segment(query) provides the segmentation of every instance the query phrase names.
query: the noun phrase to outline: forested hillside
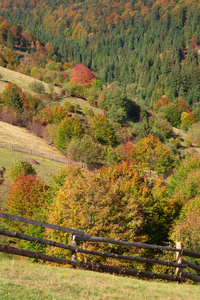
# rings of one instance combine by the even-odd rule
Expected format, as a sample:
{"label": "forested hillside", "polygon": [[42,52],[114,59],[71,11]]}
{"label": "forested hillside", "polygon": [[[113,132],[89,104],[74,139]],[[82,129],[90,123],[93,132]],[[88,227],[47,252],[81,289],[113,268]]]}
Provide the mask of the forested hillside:
{"label": "forested hillside", "polygon": [[199,23],[200,11],[199,1],[135,1],[116,0],[98,1],[89,0],[85,1],[72,1],[68,0],[58,1],[25,1],[13,0],[9,1],[0,1],[1,14],[13,23],[20,23],[36,35],[39,40],[44,43],[51,42],[65,61],[80,63],[99,73],[103,83],[117,81],[124,85],[135,83],[137,88],[135,93],[152,105],[165,93],[171,101],[180,95],[191,104],[197,103],[200,97],[199,86],[199,57],[196,49],[200,41],[200,27]]}
{"label": "forested hillside", "polygon": [[[200,252],[199,220],[200,204],[200,158],[190,154],[195,147],[200,147],[200,91],[199,87],[200,81],[200,1],[123,1],[113,0],[95,1],[39,0],[35,1],[19,0],[0,1],[0,120],[18,126],[25,127],[53,145],[67,157],[86,163],[88,169],[68,167],[52,178],[48,187],[35,173],[31,166],[20,161],[13,165],[9,174],[12,186],[4,208],[6,212],[83,230],[90,235],[168,245],[177,240],[183,241],[184,247]],[[42,230],[34,233],[41,237],[48,236],[61,242],[67,241],[68,237]],[[26,234],[32,234],[34,229],[21,226],[19,229]],[[124,254],[126,249],[113,247],[110,252]],[[16,80],[17,72],[25,74],[23,84]],[[52,254],[52,250],[41,247],[44,253]],[[154,267],[147,264],[144,269],[154,271]],[[144,256],[148,257],[153,254],[144,250]],[[32,244],[26,246],[22,243],[22,247],[35,248]],[[128,255],[136,255],[133,249]],[[78,100],[86,105],[80,107]],[[123,268],[128,265],[122,261]],[[65,252],[58,253],[66,257]],[[105,250],[103,245],[99,250]],[[198,260],[191,260],[198,264]]]}

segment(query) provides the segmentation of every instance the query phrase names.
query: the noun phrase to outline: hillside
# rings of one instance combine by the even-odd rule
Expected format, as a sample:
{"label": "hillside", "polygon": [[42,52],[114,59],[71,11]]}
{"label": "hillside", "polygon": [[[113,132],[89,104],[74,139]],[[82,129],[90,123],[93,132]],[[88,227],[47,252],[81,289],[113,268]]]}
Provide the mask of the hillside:
{"label": "hillside", "polygon": [[10,299],[14,300],[21,299],[57,299],[55,300],[64,299],[117,299],[145,299],[192,300],[198,299],[200,291],[200,286],[188,285],[180,285],[168,283],[149,282],[132,278],[126,278],[107,274],[103,274],[86,271],[76,270],[63,268],[41,264],[35,264],[25,259],[10,256],[0,253],[0,261],[1,265],[0,276],[0,300]]}
{"label": "hillside", "polygon": [[35,150],[40,152],[58,156],[63,157],[55,148],[55,147],[48,145],[46,141],[45,140],[38,137],[34,134],[29,132],[27,129],[18,127],[17,126],[13,126],[7,123],[1,122],[0,123],[0,142],[3,142],[23,147],[23,148]]}
{"label": "hillside", "polygon": [[41,43],[51,42],[63,60],[71,62],[81,63],[98,73],[104,83],[117,81],[124,85],[135,83],[137,87],[137,96],[142,98],[152,106],[163,94],[167,94],[171,101],[179,95],[183,96],[191,104],[197,103],[200,98],[198,87],[199,83],[199,71],[198,46],[200,42],[199,18],[200,10],[198,1],[127,1],[114,0],[110,1],[72,1],[68,0],[58,1],[25,1],[13,0],[11,1],[0,1],[1,9],[1,14],[13,23],[20,23],[28,29],[24,35],[29,36],[29,31],[34,34]]}

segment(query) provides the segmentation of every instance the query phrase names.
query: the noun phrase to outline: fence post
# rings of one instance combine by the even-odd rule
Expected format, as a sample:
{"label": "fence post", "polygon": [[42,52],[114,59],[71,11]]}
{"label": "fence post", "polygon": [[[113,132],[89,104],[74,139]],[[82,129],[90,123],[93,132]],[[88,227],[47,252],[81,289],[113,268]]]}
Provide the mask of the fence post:
{"label": "fence post", "polygon": [[[76,251],[72,250],[72,261],[76,261],[77,259]],[[76,246],[76,243],[75,236],[76,235],[72,234],[72,240],[71,244],[72,246]]]}
{"label": "fence post", "polygon": [[[176,262],[180,264],[182,263],[182,252],[183,251],[179,252],[177,250],[176,255]],[[177,267],[176,270],[176,275],[177,277],[181,277],[182,269]],[[182,250],[182,243],[180,242],[176,242],[176,249],[180,249]]]}

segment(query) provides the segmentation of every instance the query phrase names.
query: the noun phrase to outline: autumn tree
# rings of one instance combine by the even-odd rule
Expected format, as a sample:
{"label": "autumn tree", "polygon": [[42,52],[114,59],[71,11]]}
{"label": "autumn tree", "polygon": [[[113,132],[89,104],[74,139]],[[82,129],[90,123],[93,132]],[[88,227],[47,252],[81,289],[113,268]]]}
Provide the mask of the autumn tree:
{"label": "autumn tree", "polygon": [[59,124],[62,120],[63,119],[67,116],[68,111],[63,107],[59,105],[60,106],[54,106],[53,108],[47,107],[42,110],[40,115],[43,123],[50,124],[54,123]]}
{"label": "autumn tree", "polygon": [[169,175],[174,167],[175,159],[175,157],[171,149],[162,144],[160,140],[157,138],[153,136],[148,136],[139,141],[135,147],[131,150],[131,157],[133,166],[137,167],[137,168],[141,173],[145,173],[145,171],[148,171],[150,176],[154,174],[162,175],[167,176]]}
{"label": "autumn tree", "polygon": [[159,111],[162,107],[163,108],[167,107],[169,103],[166,97],[164,96],[162,96],[155,104],[153,108],[155,111]]}
{"label": "autumn tree", "polygon": [[58,129],[57,144],[57,146],[60,150],[65,151],[67,147],[67,145],[71,139],[78,139],[82,138],[85,132],[85,130],[81,122],[76,119],[73,117],[66,117],[61,123]]}
{"label": "autumn tree", "polygon": [[97,79],[96,78],[94,75],[88,68],[81,64],[77,64],[72,71],[72,74],[71,79],[73,83],[78,84],[85,84],[91,86],[93,81]]}
{"label": "autumn tree", "polygon": [[[48,189],[42,180],[38,179],[33,175],[26,176],[24,175],[19,175],[11,188],[10,193],[6,201],[6,210],[9,214],[22,216],[26,218],[31,218],[40,221],[45,221],[46,217],[46,212],[48,208]],[[9,230],[20,232],[28,235],[40,237],[40,238],[44,237],[44,228],[38,226],[30,225],[25,224],[11,221],[4,222],[8,225]],[[28,250],[39,251],[44,252],[45,248],[44,245],[39,245],[34,243],[21,241],[17,241],[20,247]]]}
{"label": "autumn tree", "polygon": [[12,83],[8,83],[8,84],[5,88],[2,94],[2,100],[5,106],[6,105],[8,107],[12,107],[17,109],[20,112],[22,112],[24,108],[28,108],[29,106],[28,102],[26,99],[26,97],[21,88],[16,85],[17,84]]}
{"label": "autumn tree", "polygon": [[103,144],[105,144],[114,145],[117,141],[117,137],[112,126],[109,121],[104,115],[100,114],[97,115],[96,115],[92,118],[92,122],[91,129],[92,133],[96,140]]}

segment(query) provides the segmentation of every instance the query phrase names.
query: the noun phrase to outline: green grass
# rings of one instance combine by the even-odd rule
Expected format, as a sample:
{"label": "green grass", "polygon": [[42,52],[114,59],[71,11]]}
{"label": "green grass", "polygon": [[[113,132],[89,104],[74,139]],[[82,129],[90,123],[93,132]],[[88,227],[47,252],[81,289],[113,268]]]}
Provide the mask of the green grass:
{"label": "green grass", "polygon": [[162,283],[154,281],[147,281],[113,275],[80,270],[75,270],[71,268],[66,268],[58,267],[42,264],[31,263],[29,260],[0,253],[0,300],[28,299],[54,299],[58,300],[75,299],[154,299],[183,300],[190,299],[192,300],[199,299],[200,291],[200,285],[195,285],[168,283]]}
{"label": "green grass", "polygon": [[65,164],[60,163],[56,162],[43,158],[34,156],[19,152],[3,148],[0,148],[0,165],[4,167],[6,170],[4,173],[4,181],[2,185],[0,185],[0,207],[4,205],[4,202],[9,192],[9,190],[11,183],[8,174],[9,169],[11,166],[13,164],[19,160],[23,160],[27,157],[29,157],[35,160],[40,164],[38,165],[33,165],[34,169],[36,170],[37,176],[38,176],[43,179],[45,183],[49,185],[51,181],[51,174],[55,175],[60,169],[65,167]]}

